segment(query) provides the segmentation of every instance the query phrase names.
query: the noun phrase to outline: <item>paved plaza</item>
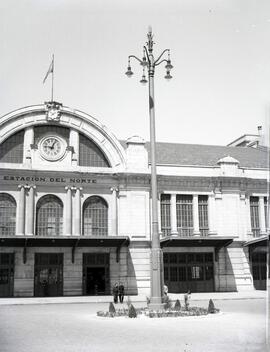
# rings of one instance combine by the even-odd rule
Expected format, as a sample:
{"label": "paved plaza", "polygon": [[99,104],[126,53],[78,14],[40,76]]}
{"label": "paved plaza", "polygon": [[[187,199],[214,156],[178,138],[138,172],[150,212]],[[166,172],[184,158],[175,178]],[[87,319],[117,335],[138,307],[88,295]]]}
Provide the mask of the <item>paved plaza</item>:
{"label": "paved plaza", "polygon": [[[249,299],[217,300],[215,306],[221,309],[221,314],[198,317],[168,318],[161,319],[141,317],[136,319],[124,318],[102,318],[96,316],[96,311],[108,309],[108,303],[80,303],[9,305],[0,305],[0,347],[1,352],[105,352],[109,351],[126,352],[154,351],[179,352],[244,352],[255,351],[262,352],[267,351],[266,344],[266,300],[262,298]],[[208,302],[204,300],[197,301],[192,300],[190,305],[207,307]],[[143,303],[135,301],[135,307],[142,307]]]}

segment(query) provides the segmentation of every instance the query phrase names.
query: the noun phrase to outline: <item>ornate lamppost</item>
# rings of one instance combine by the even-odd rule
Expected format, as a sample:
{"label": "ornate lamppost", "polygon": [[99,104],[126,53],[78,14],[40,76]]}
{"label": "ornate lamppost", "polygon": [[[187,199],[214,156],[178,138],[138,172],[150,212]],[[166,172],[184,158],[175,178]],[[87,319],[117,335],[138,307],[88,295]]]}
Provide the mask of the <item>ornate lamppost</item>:
{"label": "ornate lamppost", "polygon": [[[151,172],[151,185],[152,207],[152,237],[151,260],[151,290],[150,307],[153,309],[162,309],[163,307],[162,303],[163,283],[161,270],[162,252],[160,248],[160,241],[158,227],[158,206],[157,187],[156,164],[156,152],[155,129],[155,113],[154,90],[154,78],[155,68],[162,63],[166,63],[165,67],[166,71],[165,79],[170,80],[172,77],[169,71],[174,67],[171,65],[170,54],[170,50],[166,49],[162,52],[156,60],[155,60],[153,52],[153,43],[154,45],[152,30],[150,26],[147,35],[148,39],[146,43],[143,47],[143,58],[139,59],[137,56],[131,55],[128,58],[128,66],[126,74],[130,78],[133,74],[130,64],[130,60],[134,59],[139,62],[143,69],[142,79],[139,81],[143,84],[149,83],[149,105],[150,127],[150,138]],[[145,74],[146,69],[148,73],[148,82],[145,75]],[[165,53],[167,53],[167,59],[163,58]]]}

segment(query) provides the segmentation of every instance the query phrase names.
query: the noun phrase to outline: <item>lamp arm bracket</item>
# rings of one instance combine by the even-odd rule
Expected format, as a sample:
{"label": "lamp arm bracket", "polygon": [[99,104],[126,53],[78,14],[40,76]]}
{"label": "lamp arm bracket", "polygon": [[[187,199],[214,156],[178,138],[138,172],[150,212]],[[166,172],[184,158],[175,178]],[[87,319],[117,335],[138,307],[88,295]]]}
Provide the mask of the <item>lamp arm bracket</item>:
{"label": "lamp arm bracket", "polygon": [[149,54],[148,50],[146,46],[143,46],[144,49],[147,57],[148,62],[150,65],[150,61]]}
{"label": "lamp arm bracket", "polygon": [[166,62],[167,64],[167,60],[165,59],[162,60],[154,65],[157,66],[161,64],[162,62]]}
{"label": "lamp arm bracket", "polygon": [[131,58],[135,58],[138,62],[139,60],[140,65],[142,62],[142,60],[141,60],[137,57],[134,55],[129,55],[128,59],[129,58],[130,59]]}
{"label": "lamp arm bracket", "polygon": [[154,63],[156,65],[160,64],[158,62],[164,54],[165,52],[169,52],[171,50],[169,49],[165,49],[160,55],[158,58]]}

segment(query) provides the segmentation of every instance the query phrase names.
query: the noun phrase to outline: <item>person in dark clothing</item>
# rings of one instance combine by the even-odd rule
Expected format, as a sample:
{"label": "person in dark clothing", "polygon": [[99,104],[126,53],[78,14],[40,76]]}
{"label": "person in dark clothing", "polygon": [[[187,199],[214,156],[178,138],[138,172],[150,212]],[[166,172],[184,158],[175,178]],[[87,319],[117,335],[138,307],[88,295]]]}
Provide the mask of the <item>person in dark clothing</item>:
{"label": "person in dark clothing", "polygon": [[118,299],[119,289],[118,283],[115,283],[114,287],[113,288],[113,295],[114,303],[118,303]]}
{"label": "person in dark clothing", "polygon": [[119,299],[120,303],[123,303],[124,297],[124,292],[125,294],[124,290],[124,286],[123,283],[120,283],[119,288]]}

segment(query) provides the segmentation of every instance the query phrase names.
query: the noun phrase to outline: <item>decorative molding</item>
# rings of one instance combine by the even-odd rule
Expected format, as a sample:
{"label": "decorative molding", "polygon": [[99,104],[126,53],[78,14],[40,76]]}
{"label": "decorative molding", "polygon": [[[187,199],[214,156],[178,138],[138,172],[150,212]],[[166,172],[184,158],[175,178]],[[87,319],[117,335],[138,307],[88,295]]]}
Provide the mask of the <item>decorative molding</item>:
{"label": "decorative molding", "polygon": [[60,120],[62,107],[63,105],[60,103],[53,101],[49,102],[45,102],[45,105],[46,117],[48,121],[52,121],[57,122]]}

